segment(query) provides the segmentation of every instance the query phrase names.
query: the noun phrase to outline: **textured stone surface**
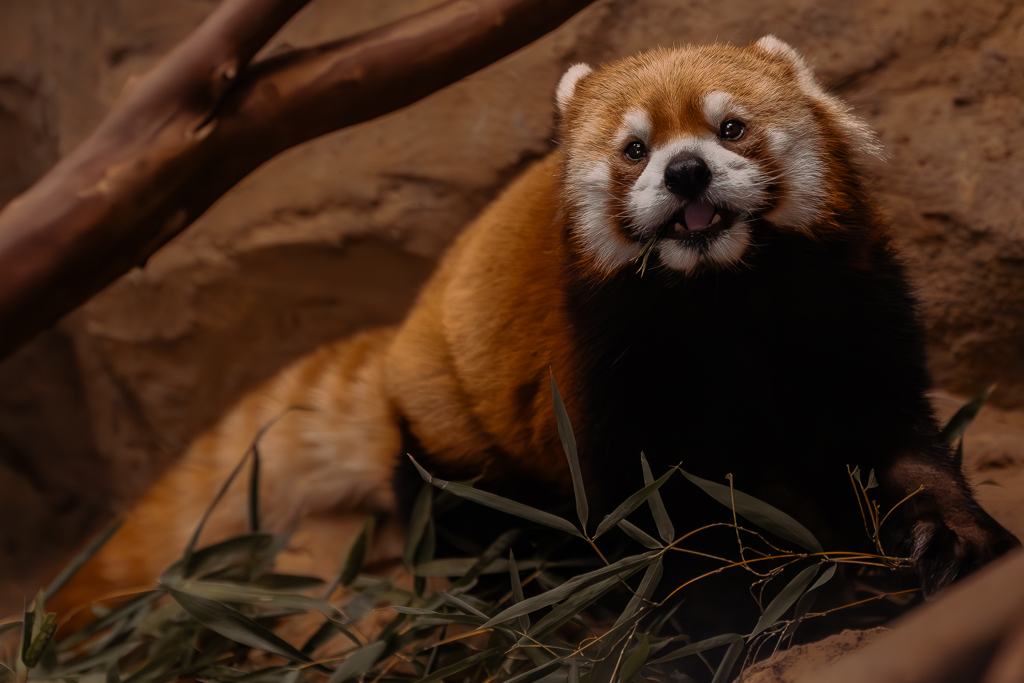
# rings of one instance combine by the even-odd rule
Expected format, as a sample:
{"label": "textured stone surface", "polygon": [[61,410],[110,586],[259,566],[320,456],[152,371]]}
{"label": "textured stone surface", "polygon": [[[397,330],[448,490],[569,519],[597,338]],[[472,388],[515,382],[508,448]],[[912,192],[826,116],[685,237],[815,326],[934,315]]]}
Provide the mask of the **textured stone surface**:
{"label": "textured stone surface", "polygon": [[[0,515],[23,523],[0,525],[0,581],[13,581],[30,593],[39,574],[102,517],[125,506],[153,475],[243,392],[301,353],[358,328],[399,319],[444,246],[508,179],[551,147],[551,93],[561,72],[574,61],[600,62],[654,46],[717,40],[745,43],[772,32],[803,50],[828,85],[839,92],[878,130],[890,158],[872,166],[876,188],[921,290],[938,386],[968,395],[997,379],[1001,385],[991,399],[1005,409],[1024,407],[1024,222],[1024,125],[1024,4],[993,0],[865,0],[841,3],[787,0],[766,6],[746,0],[602,0],[553,34],[479,74],[400,112],[293,149],[260,168],[166,248],[0,367]],[[0,203],[14,195],[88,134],[132,75],[143,72],[203,18],[215,3],[204,0],[5,0],[0,3]],[[298,46],[336,39],[434,4],[425,0],[379,3],[315,0],[274,41]],[[991,486],[1004,510],[1021,512],[1019,475],[1024,414],[1009,411],[985,442],[1007,485]]]}
{"label": "textured stone surface", "polygon": [[843,656],[861,649],[887,631],[883,627],[866,630],[847,630],[818,642],[797,646],[775,653],[770,657],[745,669],[734,683],[792,683],[804,675],[814,672],[827,666]]}

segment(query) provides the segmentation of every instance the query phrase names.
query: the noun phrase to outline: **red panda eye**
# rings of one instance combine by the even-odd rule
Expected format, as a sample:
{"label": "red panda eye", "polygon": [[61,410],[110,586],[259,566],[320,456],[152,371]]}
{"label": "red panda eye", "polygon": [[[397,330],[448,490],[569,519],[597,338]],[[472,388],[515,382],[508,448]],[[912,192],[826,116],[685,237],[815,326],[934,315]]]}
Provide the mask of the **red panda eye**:
{"label": "red panda eye", "polygon": [[734,141],[741,138],[745,130],[745,126],[742,122],[733,119],[725,121],[721,126],[719,134],[720,137],[727,140]]}
{"label": "red panda eye", "polygon": [[635,162],[644,159],[647,155],[647,148],[641,141],[631,141],[625,148],[623,152],[627,159]]}

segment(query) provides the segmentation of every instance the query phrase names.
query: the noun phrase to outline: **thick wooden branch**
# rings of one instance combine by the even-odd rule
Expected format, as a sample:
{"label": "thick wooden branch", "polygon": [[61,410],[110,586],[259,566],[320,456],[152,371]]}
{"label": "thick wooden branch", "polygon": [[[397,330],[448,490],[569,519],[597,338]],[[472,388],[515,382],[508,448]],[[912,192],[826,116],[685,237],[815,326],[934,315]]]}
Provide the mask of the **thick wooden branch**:
{"label": "thick wooden branch", "polygon": [[326,133],[397,110],[488,65],[561,25],[593,0],[456,0],[350,39],[280,55],[249,65],[251,58],[307,0],[224,0],[206,21],[125,93],[93,134],[30,189],[0,210],[0,360],[135,265],[199,217],[212,203],[262,163],[286,149]]}

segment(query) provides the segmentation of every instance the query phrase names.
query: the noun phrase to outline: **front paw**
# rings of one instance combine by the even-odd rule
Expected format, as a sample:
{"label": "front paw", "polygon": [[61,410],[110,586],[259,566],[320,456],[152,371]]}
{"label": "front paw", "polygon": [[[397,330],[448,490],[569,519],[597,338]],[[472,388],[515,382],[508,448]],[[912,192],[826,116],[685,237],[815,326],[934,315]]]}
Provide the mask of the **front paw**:
{"label": "front paw", "polygon": [[1020,545],[1019,541],[976,505],[972,505],[970,510],[951,510],[925,515],[912,522],[909,531],[909,554],[915,562],[925,596],[931,598],[949,584],[965,576],[989,561]]}

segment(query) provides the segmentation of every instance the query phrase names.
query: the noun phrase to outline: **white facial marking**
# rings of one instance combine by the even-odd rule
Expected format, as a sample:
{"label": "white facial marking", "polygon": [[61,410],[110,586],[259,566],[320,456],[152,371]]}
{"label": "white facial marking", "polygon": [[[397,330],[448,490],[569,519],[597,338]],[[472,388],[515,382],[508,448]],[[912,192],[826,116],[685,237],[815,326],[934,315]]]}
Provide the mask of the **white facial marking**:
{"label": "white facial marking", "polygon": [[577,82],[593,70],[590,66],[584,63],[579,63],[570,67],[561,78],[556,89],[556,101],[557,107],[560,113],[564,113],[573,96]]}
{"label": "white facial marking", "polygon": [[[764,217],[776,225],[807,231],[822,218],[827,199],[827,189],[825,181],[825,169],[821,151],[815,137],[794,131],[790,133],[780,129],[773,129],[768,132],[769,146],[772,156],[781,166],[784,191],[782,199],[778,206]],[[805,125],[812,126],[808,120]]]}
{"label": "white facial marking", "polygon": [[623,118],[623,122],[618,131],[616,137],[616,142],[619,147],[625,144],[628,140],[636,138],[648,144],[651,136],[652,128],[652,124],[649,115],[645,111],[638,109],[627,111]]}
{"label": "white facial marking", "polygon": [[704,196],[712,203],[740,214],[753,212],[766,201],[766,189],[769,179],[756,163],[722,147],[716,137],[710,135],[681,138],[659,148],[651,155],[646,167],[629,193],[628,208],[634,226],[642,236],[652,234],[685,205],[684,201],[667,190],[664,184],[665,169],[672,160],[682,153],[691,154],[704,160],[712,174],[712,180]]}
{"label": "white facial marking", "polygon": [[702,110],[708,123],[716,130],[727,118],[736,117],[743,119],[749,118],[749,112],[735,101],[733,97],[727,93],[720,91],[713,91],[705,96],[702,101]]}
{"label": "white facial marking", "polygon": [[604,272],[612,273],[636,258],[640,252],[640,245],[622,238],[617,232],[611,213],[611,202],[612,196],[610,192],[611,174],[609,164],[604,159],[582,164],[582,168],[570,170],[567,180],[567,188],[570,200],[578,209],[577,232],[583,246],[594,260],[596,266]]}
{"label": "white facial marking", "polygon": [[[671,269],[689,274],[707,265],[729,267],[740,262],[750,243],[749,225],[744,217],[761,208],[767,200],[767,187],[771,179],[756,163],[723,147],[716,135],[707,135],[680,138],[653,150],[645,168],[628,194],[627,209],[631,226],[639,241],[652,236],[685,206],[686,202],[667,190],[664,183],[665,169],[671,161],[681,154],[691,154],[704,160],[712,174],[712,180],[703,197],[719,207],[727,209],[737,214],[732,226],[718,235],[704,249],[671,239],[659,240],[657,247],[661,262]],[[721,105],[724,98],[716,98]]]}

